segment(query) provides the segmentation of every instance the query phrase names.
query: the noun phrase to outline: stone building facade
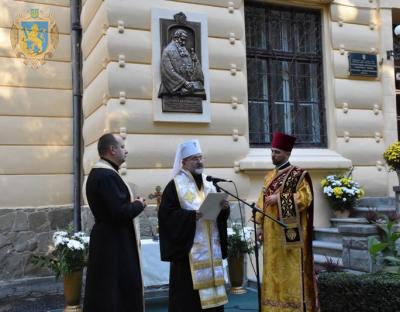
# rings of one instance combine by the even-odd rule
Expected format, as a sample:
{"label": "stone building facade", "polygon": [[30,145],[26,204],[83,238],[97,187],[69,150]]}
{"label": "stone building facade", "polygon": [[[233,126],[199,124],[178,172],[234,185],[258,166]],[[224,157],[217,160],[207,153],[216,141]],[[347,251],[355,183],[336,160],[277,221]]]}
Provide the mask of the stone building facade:
{"label": "stone building facade", "polygon": [[[269,137],[273,130],[300,129],[301,143],[293,152],[291,162],[309,170],[313,179],[315,196],[315,226],[328,226],[330,214],[319,187],[321,178],[328,174],[347,171],[354,165],[353,178],[363,186],[368,196],[391,196],[396,177],[386,171],[382,158],[383,149],[398,139],[394,61],[386,57],[386,50],[393,50],[393,25],[400,23],[400,3],[394,0],[268,0],[255,2],[239,0],[148,0],[83,0],[81,14],[83,69],[83,134],[84,148],[82,160],[85,177],[97,158],[96,145],[99,136],[108,131],[121,134],[125,139],[129,155],[120,172],[128,182],[134,184],[136,193],[146,196],[158,185],[165,186],[169,180],[176,146],[185,139],[196,137],[200,140],[206,160],[207,174],[236,181],[241,197],[251,201],[256,200],[265,172],[273,167],[268,149]],[[65,0],[36,0],[28,2],[9,0],[1,0],[5,13],[0,16],[0,160],[0,264],[3,268],[0,278],[4,282],[44,276],[28,263],[32,253],[43,252],[53,231],[64,226],[72,214],[72,116],[70,20],[70,2]],[[207,76],[209,88],[206,117],[188,113],[169,117],[160,110],[156,92],[159,82],[159,39],[157,35],[157,11],[170,16],[183,11],[189,19],[199,15],[205,26]],[[58,26],[59,40],[54,54],[36,69],[26,66],[16,54],[9,38],[17,13],[33,8],[51,11]],[[376,54],[378,77],[353,76],[349,74],[349,53]],[[263,27],[278,14],[282,18],[279,41],[283,48],[272,51],[265,45],[251,45],[252,39],[263,37],[253,28],[248,14],[253,14],[268,38],[275,38],[273,26]],[[310,13],[317,24],[303,28],[319,34],[318,38],[305,38],[303,30],[288,31],[283,25],[283,19],[300,19],[305,26]],[[294,59],[317,64],[319,80],[315,80],[311,64],[302,74],[294,75],[289,66]],[[273,122],[271,100],[284,105],[287,118],[278,126]],[[296,40],[295,33],[308,42],[308,47],[282,62],[291,54],[289,37]],[[257,94],[262,94],[259,108],[252,87],[259,83]],[[279,95],[271,83],[277,81],[283,90]],[[305,75],[305,85],[290,85]],[[307,90],[303,100],[299,92],[293,101],[291,93]],[[320,54],[311,56],[316,43]],[[297,113],[290,116],[292,100]],[[298,122],[309,117],[311,121],[304,125]],[[253,66],[254,58],[261,66]],[[16,263],[25,263],[17,268]],[[272,67],[278,62],[280,67]]]}

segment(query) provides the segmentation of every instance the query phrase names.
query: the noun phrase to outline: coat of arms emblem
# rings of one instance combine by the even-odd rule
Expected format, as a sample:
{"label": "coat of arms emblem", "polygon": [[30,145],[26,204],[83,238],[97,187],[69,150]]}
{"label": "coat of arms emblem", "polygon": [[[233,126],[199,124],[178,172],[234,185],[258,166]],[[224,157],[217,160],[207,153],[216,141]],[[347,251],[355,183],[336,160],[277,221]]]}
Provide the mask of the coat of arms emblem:
{"label": "coat of arms emblem", "polygon": [[44,63],[45,59],[49,59],[53,54],[58,43],[58,29],[54,19],[51,13],[45,13],[39,9],[29,9],[27,12],[18,14],[12,27],[10,37],[12,46],[16,53],[17,57],[24,59],[24,63],[33,68],[37,68]]}

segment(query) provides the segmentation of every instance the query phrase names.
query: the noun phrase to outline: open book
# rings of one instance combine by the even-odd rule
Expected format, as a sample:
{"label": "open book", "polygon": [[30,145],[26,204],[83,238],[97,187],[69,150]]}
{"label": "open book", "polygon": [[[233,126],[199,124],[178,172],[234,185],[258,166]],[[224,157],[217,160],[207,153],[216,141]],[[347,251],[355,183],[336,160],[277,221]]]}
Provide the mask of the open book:
{"label": "open book", "polygon": [[217,217],[221,210],[221,204],[220,206],[221,201],[226,200],[228,196],[226,193],[209,193],[206,198],[203,202],[198,211],[202,213],[202,218],[215,221]]}

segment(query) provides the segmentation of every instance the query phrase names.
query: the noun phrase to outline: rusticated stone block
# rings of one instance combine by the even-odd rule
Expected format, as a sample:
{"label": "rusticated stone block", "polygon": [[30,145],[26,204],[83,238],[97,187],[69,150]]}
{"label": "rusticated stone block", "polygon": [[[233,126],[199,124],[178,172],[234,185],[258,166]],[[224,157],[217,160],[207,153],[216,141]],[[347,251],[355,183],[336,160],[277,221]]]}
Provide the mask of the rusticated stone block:
{"label": "rusticated stone block", "polygon": [[72,207],[64,208],[66,207],[60,207],[62,208],[58,208],[50,210],[48,214],[48,218],[50,223],[50,230],[66,229],[73,219],[73,212]]}
{"label": "rusticated stone block", "polygon": [[343,248],[350,248],[352,245],[352,237],[344,237],[343,236],[342,241]]}
{"label": "rusticated stone block", "polygon": [[0,233],[0,248],[5,247],[3,246],[9,245],[11,244],[11,240],[9,236],[4,235]]}
{"label": "rusticated stone block", "polygon": [[359,250],[351,249],[350,252],[350,263],[349,268],[354,270],[366,272],[370,272],[371,268],[371,259],[368,250]]}
{"label": "rusticated stone block", "polygon": [[87,233],[90,233],[92,228],[94,224],[94,217],[88,206],[83,206],[81,210],[82,228],[83,231]]}
{"label": "rusticated stone block", "polygon": [[50,228],[50,224],[47,217],[47,211],[36,211],[38,212],[33,212],[28,215],[29,227],[29,229],[38,232],[44,231],[48,231]]}
{"label": "rusticated stone block", "polygon": [[0,209],[0,217],[1,217],[7,214],[11,213],[15,213],[15,211],[16,210],[7,208],[5,209]]}
{"label": "rusticated stone block", "polygon": [[15,212],[9,212],[11,213],[7,213],[1,216],[0,217],[0,232],[3,233],[10,231],[14,223],[15,218],[16,214]]}
{"label": "rusticated stone block", "polygon": [[[5,270],[7,268],[4,265],[4,263],[9,255],[10,255],[11,251],[11,247],[12,246],[8,245],[0,249],[0,267],[3,269],[1,270],[0,271],[0,275],[2,270]],[[0,279],[1,281],[1,277]]]}
{"label": "rusticated stone block", "polygon": [[24,256],[18,253],[9,253],[7,257],[5,257],[4,262],[0,264],[1,266],[2,264],[3,269],[0,274],[0,279],[4,279],[7,280],[12,279],[19,278],[23,277],[23,270]]}
{"label": "rusticated stone block", "polygon": [[368,237],[361,237],[363,238],[357,237],[353,237],[351,245],[353,249],[366,250],[368,250]]}
{"label": "rusticated stone block", "polygon": [[26,213],[22,211],[18,211],[15,218],[14,223],[12,230],[15,231],[27,231],[29,228],[29,224],[28,220],[27,215]]}
{"label": "rusticated stone block", "polygon": [[45,276],[51,275],[55,274],[53,273],[47,268],[41,268],[38,266],[32,263],[33,254],[26,254],[22,257],[24,258],[23,266],[23,270],[24,276],[36,276],[40,275]]}
{"label": "rusticated stone block", "polygon": [[342,252],[342,259],[343,265],[345,268],[349,268],[350,266],[350,249],[346,248],[344,248]]}
{"label": "rusticated stone block", "polygon": [[30,232],[22,232],[17,234],[16,240],[14,244],[14,248],[16,252],[32,251],[36,249],[37,247],[37,242],[35,237],[34,232],[28,231]]}
{"label": "rusticated stone block", "polygon": [[157,216],[157,206],[155,205],[148,205],[145,209],[140,215],[139,217],[140,227],[141,239],[148,239],[153,237],[153,234],[157,234],[158,219]]}
{"label": "rusticated stone block", "polygon": [[52,245],[52,235],[51,235],[47,232],[43,233],[37,234],[36,238],[37,242],[37,251],[40,252],[48,252],[49,246],[51,243]]}

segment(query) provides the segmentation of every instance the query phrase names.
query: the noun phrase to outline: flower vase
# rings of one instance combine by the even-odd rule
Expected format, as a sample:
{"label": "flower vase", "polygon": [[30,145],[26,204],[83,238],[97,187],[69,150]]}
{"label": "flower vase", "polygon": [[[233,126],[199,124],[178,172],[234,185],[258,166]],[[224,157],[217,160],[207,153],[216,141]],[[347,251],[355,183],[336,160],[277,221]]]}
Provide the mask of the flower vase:
{"label": "flower vase", "polygon": [[76,271],[69,274],[64,277],[64,291],[65,307],[64,312],[82,312],[80,304],[81,293],[82,283],[82,270],[80,271]]}
{"label": "flower vase", "polygon": [[348,218],[350,215],[350,210],[346,209],[342,210],[334,210],[334,214],[336,218]]}
{"label": "flower vase", "polygon": [[242,254],[238,256],[240,257],[228,257],[228,262],[229,276],[231,287],[231,291],[230,289],[231,294],[243,294],[247,292],[245,288],[243,287],[244,271],[244,254]]}

